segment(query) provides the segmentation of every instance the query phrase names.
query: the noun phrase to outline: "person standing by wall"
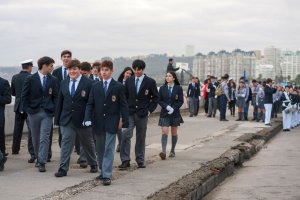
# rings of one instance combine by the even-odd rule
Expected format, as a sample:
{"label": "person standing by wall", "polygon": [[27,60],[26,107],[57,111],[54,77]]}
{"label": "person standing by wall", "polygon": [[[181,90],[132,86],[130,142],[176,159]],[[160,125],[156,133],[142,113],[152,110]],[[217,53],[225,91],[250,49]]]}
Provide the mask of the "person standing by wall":
{"label": "person standing by wall", "polygon": [[229,109],[231,113],[231,116],[235,117],[235,113],[236,99],[236,86],[235,82],[232,81],[230,82],[229,93],[230,100],[229,105]]}
{"label": "person standing by wall", "polygon": [[271,115],[273,100],[273,95],[276,91],[276,88],[273,87],[272,79],[268,78],[266,82],[266,85],[264,91],[265,95],[264,102],[264,106],[266,111],[265,112],[265,125],[267,126],[271,126],[271,122],[270,124],[271,119]]}
{"label": "person standing by wall", "polygon": [[239,85],[237,89],[236,95],[237,101],[236,103],[238,108],[238,119],[235,121],[243,121],[244,113],[243,113],[246,101],[247,90],[244,84],[243,80],[240,80]]}
{"label": "person standing by wall", "polygon": [[169,157],[175,157],[175,149],[178,138],[177,133],[178,127],[183,121],[180,112],[180,108],[183,104],[183,91],[180,85],[177,77],[174,72],[170,71],[171,72],[167,72],[165,79],[165,84],[159,88],[159,104],[161,108],[160,116],[158,125],[162,127],[162,136],[161,140],[162,146],[162,151],[159,155],[164,161],[166,158],[166,152],[168,137],[169,127],[171,127],[172,143],[171,151],[170,152]]}
{"label": "person standing by wall", "polygon": [[21,97],[22,89],[24,84],[24,80],[30,75],[31,75],[33,65],[33,61],[34,60],[31,59],[21,62],[22,67],[22,71],[12,77],[11,86],[12,97],[13,96],[15,96],[15,102],[14,106],[15,118],[14,130],[13,135],[12,154],[19,154],[22,135],[23,133],[24,122],[26,121],[26,122],[28,129],[28,146],[27,144],[29,155],[30,153],[30,158],[27,163],[32,163],[36,160],[35,156],[32,142],[31,135],[27,113],[25,113],[22,107],[21,101]]}

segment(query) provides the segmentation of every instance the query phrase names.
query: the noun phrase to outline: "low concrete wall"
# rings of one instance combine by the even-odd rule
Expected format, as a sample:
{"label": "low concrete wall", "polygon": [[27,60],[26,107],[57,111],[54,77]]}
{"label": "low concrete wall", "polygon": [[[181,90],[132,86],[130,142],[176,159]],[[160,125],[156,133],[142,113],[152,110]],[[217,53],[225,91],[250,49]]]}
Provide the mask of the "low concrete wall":
{"label": "low concrete wall", "polygon": [[[15,102],[10,103],[12,104],[6,105],[5,110],[5,134],[8,135],[12,135],[13,133],[15,120],[14,103]],[[184,98],[184,103],[181,108],[182,109],[187,109],[188,107],[188,103],[186,98]],[[161,108],[159,105],[154,112],[155,113],[159,113],[161,109]],[[26,124],[27,123],[24,123],[24,127],[23,132],[27,132],[28,130]]]}

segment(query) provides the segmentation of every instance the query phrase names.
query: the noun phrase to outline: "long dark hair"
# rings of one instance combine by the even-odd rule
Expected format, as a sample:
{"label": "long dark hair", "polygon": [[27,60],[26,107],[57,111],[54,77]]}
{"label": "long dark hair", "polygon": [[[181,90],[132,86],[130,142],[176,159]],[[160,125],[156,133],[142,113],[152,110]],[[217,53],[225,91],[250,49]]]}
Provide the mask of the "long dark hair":
{"label": "long dark hair", "polygon": [[[169,71],[165,74],[170,73],[172,75],[175,80],[174,81],[175,86],[176,85],[180,85],[179,81],[175,72],[171,71]],[[165,81],[165,85],[167,85],[168,84],[166,80]]]}
{"label": "long dark hair", "polygon": [[125,67],[121,74],[120,75],[118,79],[118,81],[122,83],[123,81],[125,72],[129,70],[132,72],[132,77],[134,74],[134,72],[132,68],[130,67]]}

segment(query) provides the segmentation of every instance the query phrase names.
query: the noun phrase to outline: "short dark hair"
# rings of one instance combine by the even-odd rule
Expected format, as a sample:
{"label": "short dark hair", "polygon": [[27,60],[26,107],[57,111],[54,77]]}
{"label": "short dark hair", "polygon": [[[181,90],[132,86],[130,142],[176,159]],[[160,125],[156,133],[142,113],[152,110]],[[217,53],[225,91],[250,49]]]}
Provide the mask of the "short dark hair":
{"label": "short dark hair", "polygon": [[82,62],[80,65],[80,69],[84,71],[90,71],[91,69],[91,64],[88,62]]}
{"label": "short dark hair", "polygon": [[61,57],[66,54],[69,54],[72,58],[72,52],[69,50],[63,50],[61,53]]}
{"label": "short dark hair", "polygon": [[101,68],[106,67],[110,69],[111,70],[113,70],[113,62],[109,60],[104,60],[101,64]]}
{"label": "short dark hair", "polygon": [[132,67],[135,71],[136,69],[136,68],[144,70],[146,66],[145,62],[143,60],[137,59],[138,60],[134,60],[132,64]]}
{"label": "short dark hair", "polygon": [[31,61],[30,63],[22,64],[22,69],[28,69],[29,67],[33,67],[33,63]]}
{"label": "short dark hair", "polygon": [[74,60],[71,60],[67,66],[68,70],[69,68],[78,67],[80,70],[81,68],[80,61],[76,59],[72,59]]}
{"label": "short dark hair", "polygon": [[257,82],[254,78],[252,81],[252,83],[256,83]]}
{"label": "short dark hair", "polygon": [[41,58],[40,58],[37,63],[38,63],[38,69],[41,70],[43,65],[47,64],[45,65],[47,65],[55,63],[55,62],[52,58],[45,56]]}
{"label": "short dark hair", "polygon": [[269,78],[265,81],[268,83],[272,82],[272,80],[273,79]]}

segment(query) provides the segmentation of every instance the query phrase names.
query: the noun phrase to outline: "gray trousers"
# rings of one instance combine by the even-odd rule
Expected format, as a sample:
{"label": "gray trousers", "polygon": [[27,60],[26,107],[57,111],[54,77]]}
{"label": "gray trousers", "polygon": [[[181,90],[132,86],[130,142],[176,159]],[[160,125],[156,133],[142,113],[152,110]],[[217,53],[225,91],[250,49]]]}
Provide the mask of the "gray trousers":
{"label": "gray trousers", "polygon": [[97,165],[95,149],[95,146],[92,133],[92,128],[78,128],[73,125],[71,121],[67,126],[61,126],[61,131],[62,137],[61,146],[60,165],[60,169],[62,169],[68,172],[70,159],[70,158],[74,148],[76,133],[79,138],[81,144],[86,156],[88,164],[92,166],[96,166]]}
{"label": "gray trousers", "polygon": [[122,137],[120,151],[121,162],[128,161],[130,161],[130,157],[131,139],[133,136],[133,131],[136,126],[136,139],[135,150],[136,162],[139,163],[144,163],[145,155],[145,144],[146,134],[147,128],[148,116],[142,118],[135,114],[129,116],[129,127],[126,131],[122,133]]}
{"label": "gray trousers", "polygon": [[217,105],[217,99],[213,97],[209,97],[209,102],[208,111],[208,115],[212,116],[211,115],[215,116],[216,115]]}
{"label": "gray trousers", "polygon": [[190,114],[196,115],[198,110],[197,110],[199,102],[199,99],[195,97],[189,97],[189,110]]}
{"label": "gray trousers", "polygon": [[95,135],[96,139],[96,148],[98,161],[99,169],[101,170],[101,174],[103,178],[112,178],[112,172],[114,157],[115,150],[116,134],[114,133],[110,133],[106,132],[106,133],[97,134]]}
{"label": "gray trousers", "polygon": [[35,155],[39,164],[46,164],[47,162],[49,146],[49,137],[52,125],[52,121],[53,117],[50,117],[42,108],[40,111],[34,114],[28,114],[29,124],[31,132],[31,136],[34,149]]}

